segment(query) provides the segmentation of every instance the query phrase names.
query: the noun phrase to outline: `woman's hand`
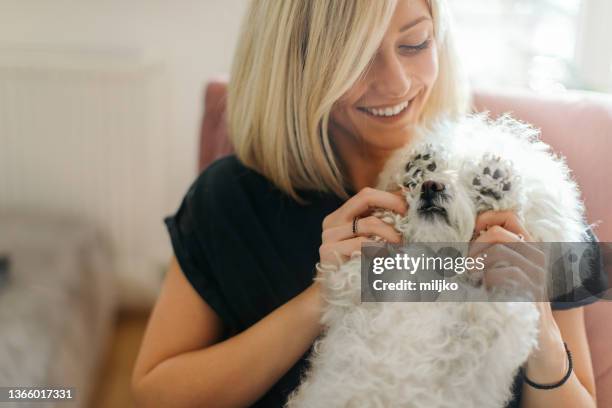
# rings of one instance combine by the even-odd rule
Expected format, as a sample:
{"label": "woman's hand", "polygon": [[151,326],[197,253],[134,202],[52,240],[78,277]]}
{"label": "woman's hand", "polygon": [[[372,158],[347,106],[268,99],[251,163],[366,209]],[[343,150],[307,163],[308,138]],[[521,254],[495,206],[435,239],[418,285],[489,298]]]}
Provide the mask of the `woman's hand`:
{"label": "woman's hand", "polygon": [[[378,190],[366,187],[349,199],[339,208],[324,219],[322,226],[322,243],[319,249],[321,265],[338,265],[347,260],[353,252],[360,251],[362,243],[368,241],[370,236],[377,236],[391,243],[401,243],[401,235],[392,226],[387,224],[380,219],[370,214],[373,208],[384,208],[403,215],[407,209],[407,204],[400,194]],[[353,220],[358,217],[357,226],[357,234],[353,234]]]}
{"label": "woman's hand", "polygon": [[544,254],[536,245],[530,244],[533,240],[516,215],[510,211],[487,211],[477,217],[474,236],[477,238],[471,242],[470,256],[484,256],[485,260],[483,283],[487,288],[498,287],[513,287],[520,290],[535,300],[541,301],[546,299],[546,258]]}
{"label": "woman's hand", "polygon": [[[487,211],[477,217],[475,229],[476,238],[472,243],[470,256],[482,256],[486,253],[483,283],[488,287],[501,286],[511,284],[531,293],[540,312],[538,342],[539,346],[531,354],[527,363],[527,373],[530,379],[543,383],[553,383],[561,379],[567,370],[566,363],[567,359],[560,330],[553,316],[546,292],[546,255],[536,246],[529,243],[534,241],[516,215],[510,211]],[[494,245],[513,243],[515,245]]]}

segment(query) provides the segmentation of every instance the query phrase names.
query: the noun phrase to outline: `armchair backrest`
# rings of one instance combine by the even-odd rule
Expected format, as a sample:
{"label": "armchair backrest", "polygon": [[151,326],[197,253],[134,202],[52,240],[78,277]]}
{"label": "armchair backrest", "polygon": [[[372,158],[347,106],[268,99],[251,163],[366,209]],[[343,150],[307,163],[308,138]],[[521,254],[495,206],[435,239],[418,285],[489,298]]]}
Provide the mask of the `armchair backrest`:
{"label": "armchair backrest", "polygon": [[[477,111],[489,111],[493,117],[506,112],[512,113],[514,117],[532,124],[541,129],[543,140],[552,146],[556,152],[566,157],[575,177],[581,188],[587,209],[588,220],[592,223],[599,223],[595,231],[601,241],[612,241],[612,96],[607,96],[577,92],[570,92],[552,97],[544,97],[524,92],[509,93],[485,91],[480,90],[474,94],[474,106]],[[199,170],[203,169],[214,160],[230,153],[232,148],[228,138],[225,117],[227,79],[221,78],[208,82],[205,93],[205,111],[201,129]]]}

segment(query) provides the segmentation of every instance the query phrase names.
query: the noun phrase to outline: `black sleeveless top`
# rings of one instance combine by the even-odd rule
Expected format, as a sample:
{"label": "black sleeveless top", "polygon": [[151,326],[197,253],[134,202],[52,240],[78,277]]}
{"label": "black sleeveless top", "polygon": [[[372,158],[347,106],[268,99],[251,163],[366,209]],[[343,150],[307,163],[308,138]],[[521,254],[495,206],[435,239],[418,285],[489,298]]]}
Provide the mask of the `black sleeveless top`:
{"label": "black sleeveless top", "polygon": [[[213,163],[196,179],[187,192],[176,214],[165,219],[175,255],[185,276],[194,288],[222,320],[226,328],[225,338],[243,331],[303,291],[313,282],[320,244],[323,218],[341,206],[344,201],[334,194],[309,191],[298,191],[309,204],[301,205],[278,189],[263,176],[241,164],[235,156],[228,156]],[[304,371],[309,350],[253,407],[282,407],[288,395],[299,383],[300,375]],[[515,397],[508,407],[519,407],[522,378],[517,376],[514,387]],[[580,306],[589,302],[553,303],[553,310]]]}

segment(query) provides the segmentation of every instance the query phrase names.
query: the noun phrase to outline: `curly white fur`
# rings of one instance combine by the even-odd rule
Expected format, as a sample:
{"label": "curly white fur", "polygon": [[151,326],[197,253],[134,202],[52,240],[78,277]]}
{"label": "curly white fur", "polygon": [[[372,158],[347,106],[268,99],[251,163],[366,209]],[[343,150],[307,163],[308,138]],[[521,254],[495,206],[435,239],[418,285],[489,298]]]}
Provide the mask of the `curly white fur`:
{"label": "curly white fur", "polygon": [[[327,306],[321,321],[327,328],[315,344],[310,367],[298,389],[290,396],[287,407],[303,407],[503,407],[511,396],[511,384],[518,368],[536,345],[538,314],[536,307],[531,302],[510,302],[360,303],[360,258],[357,253],[341,267],[323,271],[320,275]],[[477,213],[487,209],[511,209],[517,212],[531,235],[539,241],[581,241],[586,227],[578,190],[564,161],[551,153],[549,146],[540,141],[536,130],[507,116],[492,122],[484,115],[474,115],[456,123],[442,123],[429,130],[422,130],[417,139],[390,159],[380,177],[379,188],[387,190],[403,187],[410,207],[405,217],[380,210],[378,215],[395,226],[403,235],[405,242],[469,242]],[[450,198],[444,203],[445,217],[419,215],[419,202],[422,184],[426,179],[443,183]]]}

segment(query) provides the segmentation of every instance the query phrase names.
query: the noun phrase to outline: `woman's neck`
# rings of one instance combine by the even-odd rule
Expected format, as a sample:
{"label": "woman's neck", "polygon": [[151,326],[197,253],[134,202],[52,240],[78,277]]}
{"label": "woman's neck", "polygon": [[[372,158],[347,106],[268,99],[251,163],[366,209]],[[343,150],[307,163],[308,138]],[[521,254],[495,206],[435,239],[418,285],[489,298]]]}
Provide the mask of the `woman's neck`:
{"label": "woman's neck", "polygon": [[343,134],[336,134],[334,137],[334,144],[338,155],[346,174],[347,179],[355,193],[366,187],[373,187],[377,184],[378,176],[393,150],[385,149],[376,149],[361,143],[353,137]]}

